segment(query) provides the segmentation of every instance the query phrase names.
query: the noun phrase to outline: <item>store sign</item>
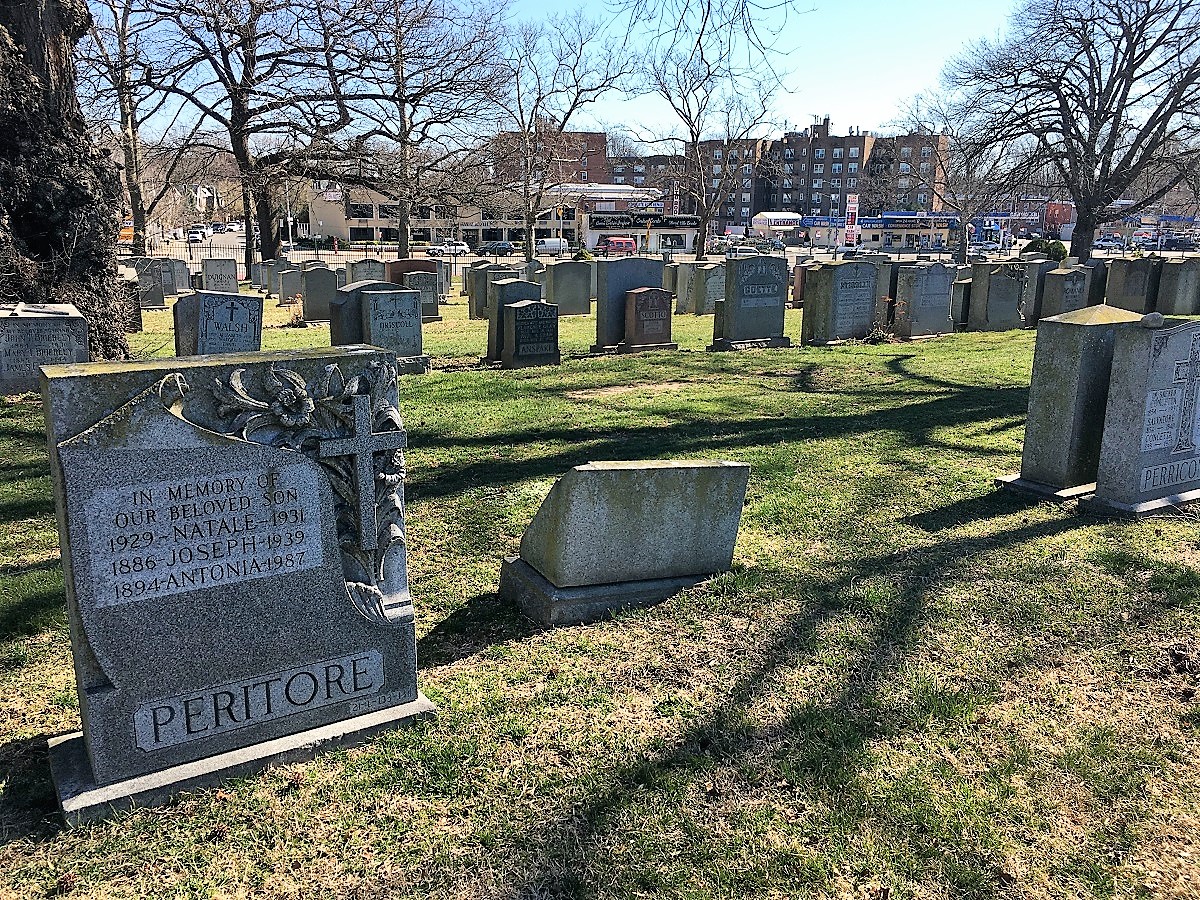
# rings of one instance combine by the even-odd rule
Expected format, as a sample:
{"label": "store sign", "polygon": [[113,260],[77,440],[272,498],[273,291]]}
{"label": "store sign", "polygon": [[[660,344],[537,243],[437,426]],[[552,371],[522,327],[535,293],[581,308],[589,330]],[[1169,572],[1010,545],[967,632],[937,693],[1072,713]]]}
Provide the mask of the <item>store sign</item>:
{"label": "store sign", "polygon": [[698,228],[700,217],[691,215],[664,215],[660,213],[635,211],[637,212],[589,214],[588,219],[589,228],[596,230],[642,228]]}
{"label": "store sign", "polygon": [[859,229],[858,222],[858,218],[859,198],[857,194],[848,194],[847,197],[845,221],[845,243],[848,245],[853,245],[857,243],[857,237]]}

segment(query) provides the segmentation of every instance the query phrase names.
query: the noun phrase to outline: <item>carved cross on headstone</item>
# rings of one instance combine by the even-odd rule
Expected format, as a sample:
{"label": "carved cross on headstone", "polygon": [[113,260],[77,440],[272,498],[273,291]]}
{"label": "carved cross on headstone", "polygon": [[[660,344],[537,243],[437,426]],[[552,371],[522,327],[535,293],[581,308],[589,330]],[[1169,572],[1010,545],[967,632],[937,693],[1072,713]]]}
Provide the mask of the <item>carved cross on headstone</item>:
{"label": "carved cross on headstone", "polygon": [[1200,380],[1200,333],[1194,333],[1191,339],[1188,360],[1176,360],[1173,383],[1178,384],[1185,384],[1181,400],[1179,422],[1173,453],[1193,452],[1197,449],[1193,438],[1196,416],[1197,394],[1197,385]]}
{"label": "carved cross on headstone", "polygon": [[235,314],[240,307],[232,301],[228,305],[227,309],[229,313],[229,323],[232,324],[235,322]]}
{"label": "carved cross on headstone", "polygon": [[374,453],[402,449],[405,445],[405,435],[402,431],[373,433],[371,398],[366,395],[354,395],[354,423],[352,435],[344,438],[328,439],[319,442],[319,453],[322,458],[353,457],[358,501],[357,506],[361,550],[376,550],[378,545],[375,488],[376,471],[373,459]]}

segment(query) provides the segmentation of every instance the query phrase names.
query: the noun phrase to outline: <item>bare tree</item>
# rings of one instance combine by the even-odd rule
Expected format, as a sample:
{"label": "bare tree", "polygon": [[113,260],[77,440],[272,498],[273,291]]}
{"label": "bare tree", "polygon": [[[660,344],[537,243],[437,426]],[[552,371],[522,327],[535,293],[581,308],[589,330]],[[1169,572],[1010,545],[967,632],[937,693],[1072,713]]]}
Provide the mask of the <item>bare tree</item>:
{"label": "bare tree", "polygon": [[[979,42],[950,66],[947,77],[967,91],[974,107],[988,113],[996,136],[1029,141],[1058,171],[1077,209],[1070,255],[1087,260],[1099,225],[1151,208],[1200,164],[1200,0],[1026,0],[1013,15],[1008,35],[1003,40]],[[1132,203],[1114,206],[1121,199]]]}

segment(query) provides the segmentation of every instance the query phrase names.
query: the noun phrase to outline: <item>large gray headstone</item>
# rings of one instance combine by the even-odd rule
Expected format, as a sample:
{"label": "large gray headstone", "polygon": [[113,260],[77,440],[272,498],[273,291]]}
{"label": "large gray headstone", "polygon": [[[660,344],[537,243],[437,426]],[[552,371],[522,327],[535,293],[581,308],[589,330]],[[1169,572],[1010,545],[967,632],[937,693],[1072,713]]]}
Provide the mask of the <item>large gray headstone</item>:
{"label": "large gray headstone", "polygon": [[192,289],[191,271],[186,261],[178,259],[172,259],[171,263],[173,270],[176,293],[182,293]]}
{"label": "large gray headstone", "polygon": [[541,274],[545,288],[545,300],[558,306],[560,316],[587,315],[591,313],[590,290],[591,270],[586,262],[562,261],[547,265]]}
{"label": "large gray headstone", "polygon": [[417,692],[412,602],[408,587],[402,498],[404,430],[397,410],[395,358],[367,347],[341,353],[328,349],[49,368],[42,384],[83,733],[52,740],[51,764],[64,812],[71,822],[110,814],[111,807],[159,803],[178,791],[309,754],[322,744],[354,742],[404,718],[433,708]]}
{"label": "large gray headstone", "polygon": [[302,271],[302,308],[303,316],[306,321],[324,321],[330,319],[330,305],[336,293],[338,286],[336,273],[328,268],[313,267]]}
{"label": "large gray headstone", "polygon": [[696,315],[715,314],[717,301],[724,299],[726,271],[724,264],[708,264],[695,267],[689,282],[687,306],[688,311]]}
{"label": "large gray headstone", "polygon": [[86,321],[75,306],[68,304],[36,304],[19,303],[0,305],[0,396],[38,390],[40,366],[89,361],[88,332]]}
{"label": "large gray headstone", "polygon": [[598,352],[615,349],[624,337],[625,327],[624,318],[627,292],[639,287],[661,287],[664,265],[661,258],[628,257],[619,259],[605,259],[596,261],[597,283],[597,304],[596,308],[597,340],[591,351]]}
{"label": "large gray headstone", "polygon": [[[163,293],[167,296],[178,295],[180,287],[176,282],[176,270],[172,259],[165,257],[156,257],[152,260],[156,264]],[[185,290],[188,285],[183,285]]]}
{"label": "large gray headstone", "polygon": [[1161,273],[1162,258],[1152,257],[1121,259],[1115,258],[1107,261],[1108,275],[1104,302],[1108,305],[1140,313],[1155,311]]}
{"label": "large gray headstone", "polygon": [[440,321],[438,301],[439,301],[439,280],[436,272],[414,271],[402,275],[401,280],[408,289],[419,291],[421,298],[422,310],[421,315],[425,322]]}
{"label": "large gray headstone", "polygon": [[676,262],[676,268],[674,288],[676,297],[675,314],[683,314],[688,312],[688,299],[691,288],[691,282],[697,267],[704,264],[694,260]]}
{"label": "large gray headstone", "polygon": [[269,297],[276,295],[278,287],[277,280],[277,273],[281,264],[274,260],[265,260],[260,265],[261,290]]}
{"label": "large gray headstone", "polygon": [[725,298],[717,302],[714,320],[714,339],[708,350],[738,350],[762,347],[791,347],[790,339],[783,335],[788,288],[788,266],[786,258],[771,256],[759,256],[754,258],[730,259],[726,263]]}
{"label": "large gray headstone", "polygon": [[253,352],[261,349],[263,298],[244,294],[199,291],[181,296],[172,308],[174,323],[176,356],[183,357],[208,354]]}
{"label": "large gray headstone", "polygon": [[237,261],[230,259],[204,259],[202,265],[203,289],[207,291],[217,291],[225,293],[237,293],[239,287],[237,275]]}
{"label": "large gray headstone", "polygon": [[501,367],[507,369],[561,364],[558,336],[558,310],[556,305],[537,300],[522,300],[514,303],[502,304],[500,308],[503,318],[503,342],[501,348]]}
{"label": "large gray headstone", "polygon": [[1021,310],[1021,301],[1024,285],[1024,266],[1018,263],[1004,264],[983,263],[973,266],[968,326],[975,331],[1002,331],[1024,328],[1024,319]]}
{"label": "large gray headstone", "polygon": [[372,258],[367,258],[362,260],[351,262],[348,267],[348,279],[350,283],[367,280],[383,280],[387,277],[385,264],[380,260]]}
{"label": "large gray headstone", "polygon": [[362,299],[361,295],[363,291],[397,291],[405,289],[403,285],[384,281],[372,281],[368,280],[350,283],[338,289],[332,299],[329,312],[331,342],[332,346],[343,346],[364,343],[362,327]]}
{"label": "large gray headstone", "polygon": [[1040,312],[1042,318],[1054,317],[1085,308],[1089,305],[1090,283],[1091,269],[1081,266],[1077,266],[1070,268],[1060,268],[1046,273],[1044,279]]}
{"label": "large gray headstone", "polygon": [[143,257],[133,258],[131,262],[138,276],[140,305],[144,309],[166,309],[165,294],[163,289],[162,278],[159,261]]}
{"label": "large gray headstone", "polygon": [[1058,268],[1058,263],[1037,255],[1039,259],[1031,259],[1024,262],[1024,271],[1021,307],[1026,327],[1034,327],[1043,314],[1041,309],[1043,300],[1044,280],[1048,273]]}
{"label": "large gray headstone", "polygon": [[415,368],[427,372],[429,360],[423,353],[421,302],[420,291],[405,290],[367,290],[361,292],[364,343],[382,347],[393,352],[402,360],[419,360],[418,364],[402,363],[402,367],[408,372]]}
{"label": "large gray headstone", "polygon": [[298,297],[302,298],[303,291],[302,284],[302,272],[298,269],[285,269],[279,273],[279,305],[293,305]]}
{"label": "large gray headstone", "polygon": [[900,267],[898,271],[893,322],[894,335],[903,338],[941,334],[951,332],[950,305],[952,289],[956,274],[954,267],[936,263],[925,265]]}
{"label": "large gray headstone", "polygon": [[488,341],[486,358],[495,361],[502,361],[505,336],[504,306],[524,301],[539,301],[543,295],[541,286],[533,282],[512,278],[508,278],[489,283],[488,290],[494,294],[494,302],[488,310]]}
{"label": "large gray headstone", "polygon": [[1157,311],[1167,315],[1200,315],[1200,257],[1193,256],[1183,260],[1172,259],[1162,262],[1156,307]]}
{"label": "large gray headstone", "polygon": [[863,338],[870,334],[875,323],[877,311],[879,267],[869,262],[841,261],[808,268],[804,279],[804,314],[802,320],[802,344],[822,345],[834,341]]}

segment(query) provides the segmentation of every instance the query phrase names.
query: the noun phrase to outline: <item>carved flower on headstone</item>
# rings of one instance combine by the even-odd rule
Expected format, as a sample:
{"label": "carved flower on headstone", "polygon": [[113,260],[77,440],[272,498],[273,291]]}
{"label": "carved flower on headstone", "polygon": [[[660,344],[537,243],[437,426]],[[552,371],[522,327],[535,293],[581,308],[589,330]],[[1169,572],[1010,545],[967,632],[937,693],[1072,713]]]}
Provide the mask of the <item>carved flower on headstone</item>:
{"label": "carved flower on headstone", "polygon": [[269,406],[271,413],[282,427],[291,429],[307,425],[311,422],[316,403],[308,394],[305,382],[297,373],[285,369],[277,372],[272,366],[264,380],[265,385],[271,398]]}

